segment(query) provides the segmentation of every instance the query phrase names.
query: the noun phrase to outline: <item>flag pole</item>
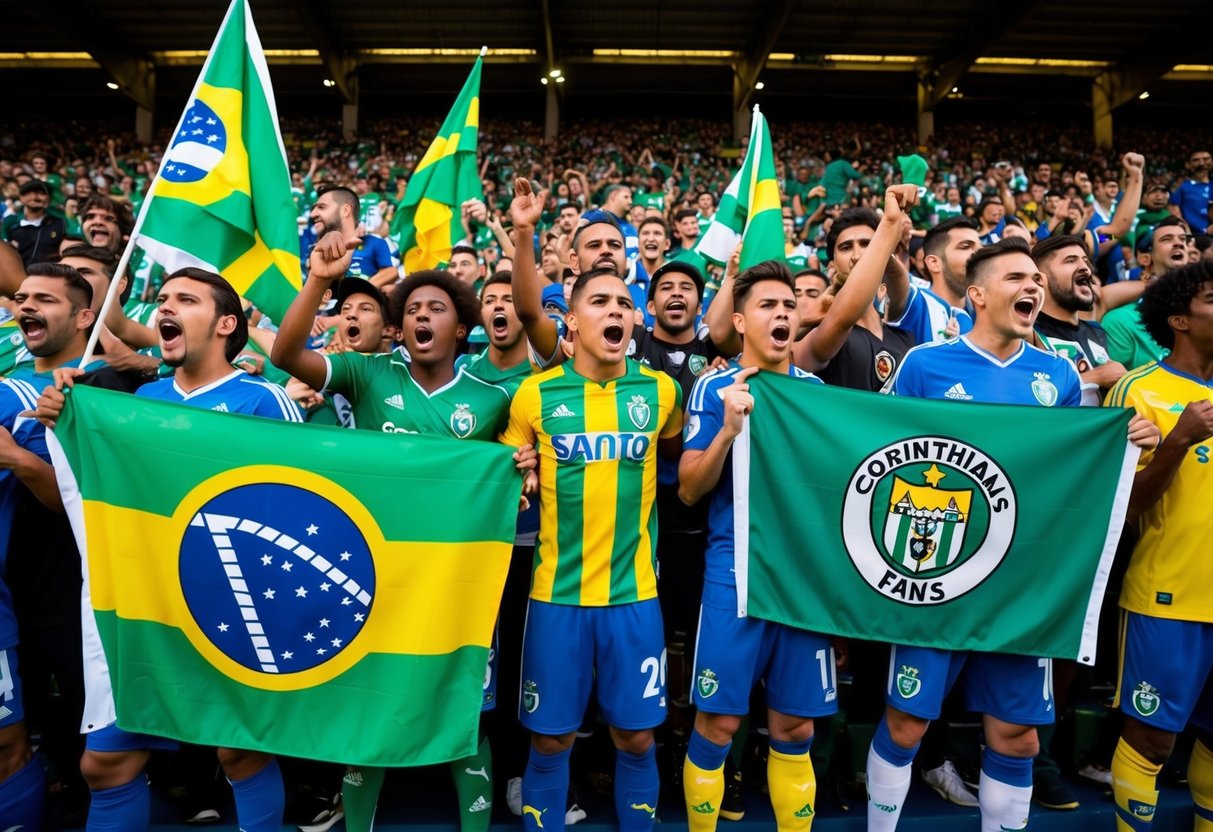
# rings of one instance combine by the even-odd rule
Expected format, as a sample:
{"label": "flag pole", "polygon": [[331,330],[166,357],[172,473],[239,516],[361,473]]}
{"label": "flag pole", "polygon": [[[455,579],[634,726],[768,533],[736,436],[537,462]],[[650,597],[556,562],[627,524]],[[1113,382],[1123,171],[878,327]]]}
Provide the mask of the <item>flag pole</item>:
{"label": "flag pole", "polygon": [[237,5],[245,0],[232,0],[205,60],[186,105],[159,163],[157,171],[151,182],[126,245],[116,268],[79,365],[83,369],[93,358],[105,320],[118,293],[117,288],[129,265],[137,240],[169,156],[172,139],[180,133],[189,109],[189,103],[197,98],[199,89],[209,67],[215,50]]}

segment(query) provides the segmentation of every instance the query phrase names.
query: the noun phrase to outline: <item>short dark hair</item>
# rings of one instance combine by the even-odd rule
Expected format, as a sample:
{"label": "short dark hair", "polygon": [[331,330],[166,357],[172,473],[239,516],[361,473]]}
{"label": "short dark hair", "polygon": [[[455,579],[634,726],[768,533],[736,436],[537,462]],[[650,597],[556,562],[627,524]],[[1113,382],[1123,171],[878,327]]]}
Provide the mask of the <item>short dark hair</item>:
{"label": "short dark hair", "polygon": [[74,268],[60,263],[41,262],[30,265],[26,270],[27,277],[49,277],[63,280],[67,285],[67,294],[72,306],[73,314],[81,309],[90,307],[93,299],[93,292],[92,285]]}
{"label": "short dark hair", "polygon": [[1178,226],[1190,232],[1191,230],[1187,222],[1182,217],[1173,215],[1164,218],[1154,225],[1151,231],[1151,235],[1160,228]]}
{"label": "short dark hair", "polygon": [[332,196],[337,203],[347,205],[352,209],[355,221],[359,218],[360,199],[356,193],[350,188],[343,186],[331,186],[320,190],[318,196]]}
{"label": "short dark hair", "polygon": [[1083,238],[1075,235],[1056,234],[1037,242],[1031,249],[1031,255],[1034,262],[1039,266],[1044,262],[1049,259],[1060,250],[1072,246],[1078,246],[1090,257],[1090,252]]}
{"label": "short dark hair", "polygon": [[744,270],[736,277],[733,288],[733,302],[735,311],[740,311],[754,286],[760,282],[775,281],[783,283],[795,292],[795,280],[785,260],[774,259],[761,262]]}
{"label": "short dark hair", "polygon": [[581,212],[579,206],[575,203],[571,202],[567,202],[560,206],[557,213],[558,215],[563,213],[567,210],[572,210],[579,215]]}
{"label": "short dark hair", "polygon": [[577,300],[584,290],[585,286],[592,280],[605,275],[609,275],[617,278],[622,281],[623,279],[614,268],[608,267],[600,267],[591,269],[578,275],[570,291],[569,302],[570,309],[575,305]]}
{"label": "short dark hair", "polygon": [[1196,298],[1204,284],[1213,282],[1213,262],[1201,260],[1168,271],[1148,285],[1138,305],[1138,313],[1148,334],[1161,346],[1169,350],[1175,347],[1175,334],[1168,320],[1173,316],[1188,314],[1192,300]]}
{"label": "short dark hair", "polygon": [[1004,239],[992,244],[981,247],[972,254],[966,264],[966,282],[971,285],[976,282],[984,265],[989,261],[1001,256],[1011,253],[1022,253],[1030,256],[1030,250],[1026,241],[1013,237]]}
{"label": "short dark hair", "polygon": [[458,320],[466,329],[465,337],[459,343],[460,350],[465,344],[467,336],[480,321],[480,302],[472,288],[445,270],[432,269],[413,272],[402,281],[396,284],[389,297],[389,324],[403,327],[403,315],[409,298],[414,291],[425,286],[433,286],[447,294],[455,309]]}
{"label": "short dark hair", "polygon": [[824,281],[828,287],[829,280],[827,275],[822,270],[813,268],[807,268],[797,271],[794,275],[794,280],[804,276],[811,276],[816,277]]}
{"label": "short dark hair", "polygon": [[677,211],[673,215],[673,220],[675,224],[688,217],[698,217],[698,212],[693,209],[688,208],[684,208]]}
{"label": "short dark hair", "polygon": [[186,266],[164,277],[161,289],[171,281],[178,278],[188,278],[205,284],[210,287],[213,300],[216,310],[216,322],[220,317],[231,315],[236,319],[236,328],[227,336],[225,346],[225,357],[230,363],[237,357],[248,341],[248,323],[240,297],[233,287],[221,275],[207,270]]}
{"label": "short dark hair", "polygon": [[93,260],[101,265],[107,277],[112,279],[119,259],[117,255],[109,249],[82,244],[71,246],[60,253],[58,260],[68,257],[75,257]]}
{"label": "short dark hair", "polygon": [[512,285],[512,271],[498,271],[495,272],[483,282],[480,294],[482,300],[485,293],[490,286],[503,284],[508,285]]}
{"label": "short dark hair", "polygon": [[94,192],[78,207],[78,215],[82,221],[88,211],[95,208],[111,213],[116,217],[120,232],[124,236],[129,236],[134,226],[134,219],[129,204],[116,201],[107,194]]}
{"label": "short dark hair", "polygon": [[834,256],[834,249],[837,239],[843,231],[853,227],[864,226],[874,231],[879,227],[879,219],[877,215],[872,209],[864,207],[852,207],[843,211],[833,222],[826,238],[826,246],[828,257],[832,260]]}
{"label": "short dark hair", "polygon": [[479,257],[478,253],[474,247],[467,245],[460,244],[452,247],[450,257],[447,262],[457,254],[468,254],[478,261],[479,261]]}
{"label": "short dark hair", "polygon": [[962,216],[956,216],[943,221],[928,230],[923,240],[922,247],[924,255],[941,256],[943,250],[946,246],[950,232],[957,229],[977,230],[977,226],[972,219]]}
{"label": "short dark hair", "polygon": [[647,226],[652,225],[659,225],[662,229],[667,238],[670,236],[670,229],[667,223],[662,218],[654,216],[650,216],[641,221],[637,229],[638,232]]}

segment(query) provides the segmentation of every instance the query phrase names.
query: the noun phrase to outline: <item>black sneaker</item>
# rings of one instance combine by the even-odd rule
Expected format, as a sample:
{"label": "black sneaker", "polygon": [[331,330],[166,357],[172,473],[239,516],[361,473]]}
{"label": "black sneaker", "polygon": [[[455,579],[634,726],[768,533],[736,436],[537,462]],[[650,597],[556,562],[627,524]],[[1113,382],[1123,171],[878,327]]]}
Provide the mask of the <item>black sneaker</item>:
{"label": "black sneaker", "polygon": [[743,819],[745,814],[745,808],[742,790],[743,782],[741,772],[734,767],[731,758],[726,761],[725,772],[725,792],[719,812],[719,817],[724,820],[739,821]]}
{"label": "black sneaker", "polygon": [[1073,810],[1078,808],[1080,804],[1067,784],[1063,781],[1058,773],[1053,771],[1047,771],[1036,774],[1033,779],[1033,800],[1040,805],[1050,809],[1059,810]]}

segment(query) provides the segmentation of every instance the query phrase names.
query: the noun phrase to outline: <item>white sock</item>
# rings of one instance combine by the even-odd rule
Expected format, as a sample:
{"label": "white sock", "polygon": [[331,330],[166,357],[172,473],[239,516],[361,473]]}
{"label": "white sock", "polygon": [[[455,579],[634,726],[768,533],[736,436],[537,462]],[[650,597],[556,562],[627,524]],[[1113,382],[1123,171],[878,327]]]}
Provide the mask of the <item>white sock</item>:
{"label": "white sock", "polygon": [[867,761],[868,819],[867,832],[893,832],[896,828],[911,782],[912,763],[902,766],[895,766],[886,761],[870,747]]}
{"label": "white sock", "polygon": [[1000,830],[1019,830],[1027,827],[1032,794],[1031,786],[1023,787],[1011,785],[993,778],[983,770],[980,777],[979,800],[982,823],[982,832],[1000,832]]}

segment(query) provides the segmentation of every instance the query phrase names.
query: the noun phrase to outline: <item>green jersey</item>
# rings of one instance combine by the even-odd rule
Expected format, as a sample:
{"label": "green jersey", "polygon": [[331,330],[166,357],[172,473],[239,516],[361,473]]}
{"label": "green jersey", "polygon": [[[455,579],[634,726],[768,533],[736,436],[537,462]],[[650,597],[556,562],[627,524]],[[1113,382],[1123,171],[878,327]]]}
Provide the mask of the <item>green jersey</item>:
{"label": "green jersey", "polygon": [[345,396],[352,405],[354,418],[359,429],[380,430],[387,433],[414,433],[463,439],[494,440],[508,420],[510,396],[503,388],[479,379],[458,367],[453,381],[429,394],[412,377],[409,363],[400,353],[374,354],[342,353],[324,356],[327,366],[324,390]]}
{"label": "green jersey", "polygon": [[12,318],[0,326],[0,376],[8,376],[21,361],[32,361],[32,357],[25,348],[21,329],[16,320]]}
{"label": "green jersey", "polygon": [[664,212],[665,206],[664,192],[653,192],[651,193],[641,193],[636,195],[635,200],[635,204],[642,205],[647,208],[653,208]]}
{"label": "green jersey", "polygon": [[964,206],[960,204],[953,205],[945,202],[935,204],[935,213],[939,222],[954,218],[954,217],[963,216],[964,212]]}
{"label": "green jersey", "polygon": [[465,355],[460,357],[456,363],[457,368],[463,368],[466,372],[483,381],[501,387],[512,397],[524,379],[530,375],[532,369],[529,360],[525,360],[511,368],[499,369],[490,360],[487,352],[476,355]]}
{"label": "green jersey", "polygon": [[373,233],[378,230],[383,221],[383,217],[380,210],[380,203],[384,197],[376,192],[370,192],[360,197],[360,217],[368,232]]}
{"label": "green jersey", "polygon": [[1136,214],[1131,227],[1122,240],[1123,245],[1135,251],[1136,242],[1139,235],[1153,229],[1157,224],[1172,215],[1164,208],[1158,211],[1149,211],[1145,209],[1139,209]]}

